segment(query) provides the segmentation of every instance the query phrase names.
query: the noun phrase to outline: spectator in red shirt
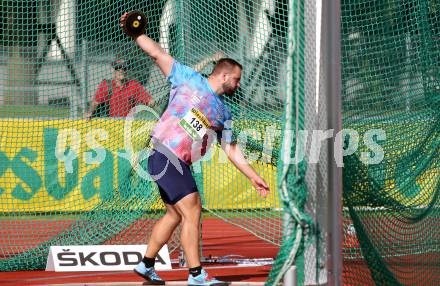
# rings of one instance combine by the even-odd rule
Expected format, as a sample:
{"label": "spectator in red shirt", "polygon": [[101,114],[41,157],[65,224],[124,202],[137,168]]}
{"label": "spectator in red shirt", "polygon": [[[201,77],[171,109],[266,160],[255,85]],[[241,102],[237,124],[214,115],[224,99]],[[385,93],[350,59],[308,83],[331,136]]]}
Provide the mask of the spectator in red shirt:
{"label": "spectator in red shirt", "polygon": [[[94,99],[91,104],[90,111],[86,114],[86,118],[107,116],[114,117],[126,117],[133,107],[139,104],[152,105],[152,98],[150,94],[146,92],[143,86],[138,81],[127,78],[127,63],[122,60],[117,60],[112,63],[114,70],[114,76],[111,82],[112,86],[109,89],[109,80],[104,79],[98,86]],[[107,109],[107,111],[103,111],[103,109]]]}

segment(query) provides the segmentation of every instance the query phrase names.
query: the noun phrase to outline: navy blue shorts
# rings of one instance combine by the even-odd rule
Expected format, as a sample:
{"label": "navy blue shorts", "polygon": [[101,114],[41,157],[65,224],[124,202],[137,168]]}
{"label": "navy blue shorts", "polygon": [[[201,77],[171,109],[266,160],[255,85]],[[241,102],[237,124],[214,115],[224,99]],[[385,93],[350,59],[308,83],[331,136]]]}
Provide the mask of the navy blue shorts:
{"label": "navy blue shorts", "polygon": [[[191,193],[198,192],[197,186],[190,169],[190,166],[181,160],[169,151],[162,153],[154,149],[148,160],[148,171],[153,179],[158,185],[161,197],[164,203],[171,205],[175,204],[184,197]],[[162,154],[166,153],[166,155]]]}

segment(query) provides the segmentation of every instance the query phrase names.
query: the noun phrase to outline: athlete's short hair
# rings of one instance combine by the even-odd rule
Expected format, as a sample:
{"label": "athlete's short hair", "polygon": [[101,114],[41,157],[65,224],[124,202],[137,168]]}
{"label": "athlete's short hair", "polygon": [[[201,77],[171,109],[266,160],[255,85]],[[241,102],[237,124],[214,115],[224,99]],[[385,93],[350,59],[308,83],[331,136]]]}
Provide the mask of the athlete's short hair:
{"label": "athlete's short hair", "polygon": [[228,71],[229,72],[233,70],[233,68],[238,67],[239,67],[241,71],[243,69],[242,65],[235,60],[230,58],[223,58],[219,60],[218,60],[215,65],[211,74],[215,75],[216,74],[224,70]]}

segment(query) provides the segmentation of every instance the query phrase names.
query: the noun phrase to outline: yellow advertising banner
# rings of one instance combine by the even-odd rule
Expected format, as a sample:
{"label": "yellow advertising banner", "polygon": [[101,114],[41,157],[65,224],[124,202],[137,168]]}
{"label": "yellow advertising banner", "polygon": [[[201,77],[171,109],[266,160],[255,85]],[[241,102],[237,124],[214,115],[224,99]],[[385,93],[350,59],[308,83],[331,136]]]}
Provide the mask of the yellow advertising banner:
{"label": "yellow advertising banner", "polygon": [[[132,156],[143,148],[155,122],[146,120],[134,121],[107,118],[105,119],[82,120],[60,119],[51,120],[15,119],[0,119],[0,203],[3,212],[75,212],[88,211],[96,208],[98,204],[106,201],[113,202],[128,194],[121,194],[121,185],[132,170],[131,163],[137,156]],[[212,209],[263,208],[279,208],[279,203],[276,188],[276,168],[269,164],[253,163],[253,165],[271,186],[273,192],[265,199],[259,197],[246,178],[225,158],[224,153],[217,148],[212,148],[212,152],[200,162],[193,165],[194,176],[202,178],[205,207]],[[162,208],[158,194],[155,194],[156,202],[147,206],[139,206],[148,209]]]}

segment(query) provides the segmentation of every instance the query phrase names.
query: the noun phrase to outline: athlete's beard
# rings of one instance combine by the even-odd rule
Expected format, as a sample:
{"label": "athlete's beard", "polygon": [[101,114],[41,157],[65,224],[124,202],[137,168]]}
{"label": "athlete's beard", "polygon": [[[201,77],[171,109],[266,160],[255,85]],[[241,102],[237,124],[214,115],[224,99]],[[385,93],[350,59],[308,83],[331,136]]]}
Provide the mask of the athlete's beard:
{"label": "athlete's beard", "polygon": [[236,90],[236,88],[230,87],[232,86],[228,83],[224,83],[223,86],[224,93],[229,96],[235,95],[234,94],[234,93]]}

